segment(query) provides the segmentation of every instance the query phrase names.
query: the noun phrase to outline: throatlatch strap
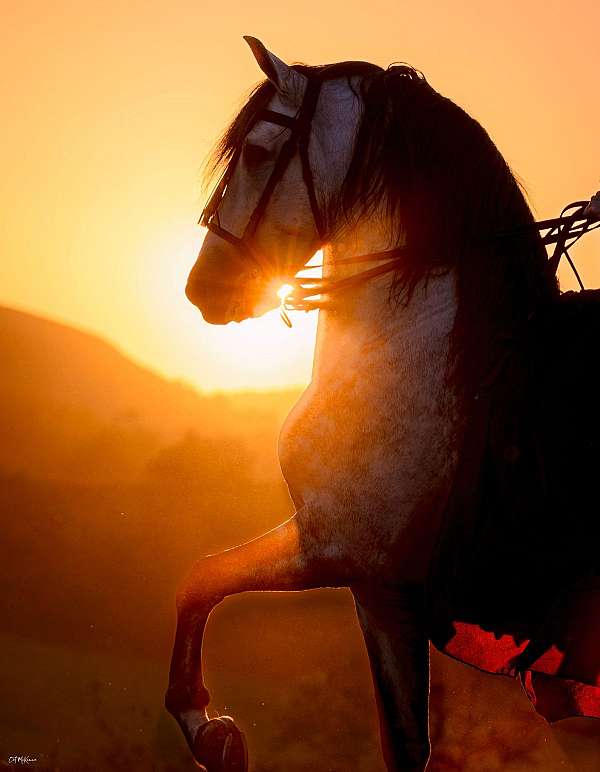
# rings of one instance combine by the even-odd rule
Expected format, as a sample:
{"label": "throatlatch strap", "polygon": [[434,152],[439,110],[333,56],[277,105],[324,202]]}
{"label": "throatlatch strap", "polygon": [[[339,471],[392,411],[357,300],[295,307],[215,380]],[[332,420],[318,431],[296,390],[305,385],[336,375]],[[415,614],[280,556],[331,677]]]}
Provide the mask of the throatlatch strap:
{"label": "throatlatch strap", "polygon": [[315,112],[321,88],[321,81],[317,79],[312,79],[308,81],[301,111],[298,118],[300,125],[299,151],[301,162],[304,183],[307,191],[315,225],[321,242],[325,241],[326,233],[324,219],[318,204],[309,155],[310,131],[311,122]]}

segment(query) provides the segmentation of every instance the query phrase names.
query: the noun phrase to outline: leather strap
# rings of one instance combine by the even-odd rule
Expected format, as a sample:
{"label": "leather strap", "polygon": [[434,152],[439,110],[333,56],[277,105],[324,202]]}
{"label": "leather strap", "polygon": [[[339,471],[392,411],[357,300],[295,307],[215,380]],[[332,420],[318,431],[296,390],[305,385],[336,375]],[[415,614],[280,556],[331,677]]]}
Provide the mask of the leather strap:
{"label": "leather strap", "polygon": [[319,208],[309,156],[310,131],[321,88],[321,79],[312,76],[307,82],[304,96],[298,113],[295,117],[267,109],[263,109],[258,113],[256,121],[267,121],[291,130],[290,136],[284,144],[276,160],[275,165],[245,228],[240,238],[221,226],[218,215],[218,209],[229,181],[241,154],[241,148],[237,149],[229,164],[227,172],[223,175],[202,214],[199,222],[213,233],[244,252],[261,270],[266,269],[269,261],[259,253],[254,244],[254,236],[266,211],[276,185],[280,181],[297,150],[300,156],[303,179],[306,187],[315,224],[321,243],[325,240],[326,236],[323,216]]}

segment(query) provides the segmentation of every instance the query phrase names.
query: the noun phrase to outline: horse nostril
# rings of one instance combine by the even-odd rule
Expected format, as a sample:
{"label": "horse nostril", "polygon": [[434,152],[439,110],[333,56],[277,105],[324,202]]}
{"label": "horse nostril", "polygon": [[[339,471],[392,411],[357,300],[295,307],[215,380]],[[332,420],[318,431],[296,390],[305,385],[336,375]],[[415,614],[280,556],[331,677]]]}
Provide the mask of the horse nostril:
{"label": "horse nostril", "polygon": [[199,294],[198,289],[198,285],[194,282],[188,280],[185,289],[185,294],[187,298],[192,304],[196,305],[198,301],[198,296]]}

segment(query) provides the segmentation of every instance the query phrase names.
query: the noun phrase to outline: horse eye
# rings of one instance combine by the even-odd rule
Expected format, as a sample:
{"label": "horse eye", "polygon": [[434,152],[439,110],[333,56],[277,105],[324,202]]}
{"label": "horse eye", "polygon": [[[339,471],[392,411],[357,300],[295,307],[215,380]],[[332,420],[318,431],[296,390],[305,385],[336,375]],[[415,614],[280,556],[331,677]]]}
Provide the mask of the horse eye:
{"label": "horse eye", "polygon": [[250,168],[257,167],[269,158],[271,152],[262,146],[249,143],[245,143],[243,150],[243,159],[246,165]]}

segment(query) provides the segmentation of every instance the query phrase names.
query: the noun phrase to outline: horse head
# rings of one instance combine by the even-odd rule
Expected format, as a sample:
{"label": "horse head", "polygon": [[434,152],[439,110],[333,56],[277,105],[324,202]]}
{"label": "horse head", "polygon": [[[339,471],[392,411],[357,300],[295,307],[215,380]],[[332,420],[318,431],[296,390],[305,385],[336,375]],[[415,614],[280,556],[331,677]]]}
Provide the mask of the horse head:
{"label": "horse head", "polygon": [[321,80],[315,72],[307,73],[308,68],[287,65],[255,38],[245,37],[257,62],[267,78],[252,93],[247,103],[223,135],[212,157],[212,173],[221,172],[221,178],[203,213],[202,221],[209,229],[187,283],[186,294],[208,322],[220,324],[256,316],[277,305],[277,289],[303,266],[328,237],[327,204],[340,188],[352,157],[353,138],[360,116],[358,96],[351,90],[348,78]]}

